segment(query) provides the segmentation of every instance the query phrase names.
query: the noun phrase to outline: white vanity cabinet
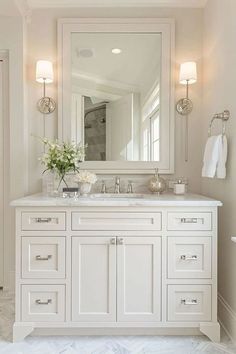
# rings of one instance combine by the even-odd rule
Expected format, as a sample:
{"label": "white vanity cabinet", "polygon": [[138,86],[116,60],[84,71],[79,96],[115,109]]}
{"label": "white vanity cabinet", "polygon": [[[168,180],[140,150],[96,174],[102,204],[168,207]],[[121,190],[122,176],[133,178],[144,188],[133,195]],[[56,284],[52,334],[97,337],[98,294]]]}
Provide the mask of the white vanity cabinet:
{"label": "white vanity cabinet", "polygon": [[178,334],[183,333],[196,334],[202,332],[215,341],[219,341],[219,325],[217,321],[217,208],[221,203],[204,197],[188,195],[184,197],[168,196],[138,200],[100,200],[84,199],[75,201],[34,196],[23,198],[12,203],[16,208],[16,318],[14,326],[14,341],[20,340],[35,330],[35,333],[60,333],[85,334]]}

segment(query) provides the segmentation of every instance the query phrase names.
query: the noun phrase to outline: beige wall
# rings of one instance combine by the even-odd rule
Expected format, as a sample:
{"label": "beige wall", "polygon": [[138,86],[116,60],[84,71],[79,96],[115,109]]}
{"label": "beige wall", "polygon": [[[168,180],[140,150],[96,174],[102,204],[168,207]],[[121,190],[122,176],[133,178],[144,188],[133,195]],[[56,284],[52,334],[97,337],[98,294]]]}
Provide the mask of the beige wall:
{"label": "beige wall", "polygon": [[24,92],[23,77],[24,73],[23,42],[23,20],[19,17],[14,17],[0,16],[0,50],[8,50],[9,54],[9,115],[5,133],[8,137],[9,141],[8,149],[6,149],[7,156],[6,157],[9,171],[5,171],[6,175],[5,187],[6,201],[5,215],[4,249],[4,263],[4,281],[5,285],[11,287],[14,274],[14,248],[12,247],[15,238],[14,231],[14,210],[9,205],[10,200],[23,196],[27,189],[26,185],[25,160],[24,140],[25,138],[24,130],[25,126],[24,103]]}
{"label": "beige wall", "polygon": [[[199,80],[197,84],[191,87],[190,93],[194,101],[195,108],[193,113],[190,118],[190,141],[189,162],[185,163],[184,158],[183,135],[183,119],[176,117],[176,176],[185,176],[189,178],[191,191],[200,192],[201,148],[201,135],[202,95],[201,84],[202,32],[203,10],[199,9],[160,9],[156,8],[152,9],[139,9],[119,8],[117,9],[58,9],[36,10],[33,13],[31,22],[28,26],[28,59],[29,115],[28,113],[30,134],[43,136],[43,118],[41,114],[37,112],[35,105],[37,100],[42,93],[40,84],[35,83],[35,64],[37,59],[44,58],[49,59],[53,61],[56,68],[57,58],[57,29],[56,24],[57,18],[68,17],[168,17],[175,18],[176,22],[176,67],[180,63],[187,60],[194,60],[198,61]],[[40,155],[42,148],[35,138],[30,137],[29,146],[29,193],[40,191],[41,185],[41,170],[37,157]],[[46,136],[51,137],[57,137],[57,114],[56,112],[46,118]],[[48,90],[57,100],[57,83],[48,86]],[[185,90],[183,86],[177,84],[176,91],[176,98],[180,97],[185,94]],[[140,180],[136,176],[135,180]]]}
{"label": "beige wall", "polygon": [[236,97],[235,93],[236,75],[236,23],[235,19],[236,13],[236,4],[235,0],[209,0],[204,15],[204,116],[203,127],[204,141],[207,137],[207,130],[210,117],[215,113],[228,109],[231,111],[232,117],[227,126],[227,135],[229,143],[229,155],[227,173],[227,180],[222,180],[202,179],[202,192],[206,194],[222,201],[225,205],[220,209],[219,226],[219,292],[232,309],[229,319],[229,313],[220,302],[220,317],[224,322],[236,342],[236,245],[230,240],[231,236],[236,235],[236,224],[235,220],[236,212],[236,190],[235,186],[236,166]]}

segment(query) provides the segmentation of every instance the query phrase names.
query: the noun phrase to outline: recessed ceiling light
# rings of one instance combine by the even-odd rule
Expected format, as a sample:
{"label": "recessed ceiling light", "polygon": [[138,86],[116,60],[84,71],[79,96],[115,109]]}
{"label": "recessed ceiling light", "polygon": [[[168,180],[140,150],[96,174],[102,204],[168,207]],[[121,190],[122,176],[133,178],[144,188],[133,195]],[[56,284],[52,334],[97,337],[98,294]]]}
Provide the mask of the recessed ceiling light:
{"label": "recessed ceiling light", "polygon": [[113,54],[119,54],[123,51],[119,48],[113,48],[112,51]]}

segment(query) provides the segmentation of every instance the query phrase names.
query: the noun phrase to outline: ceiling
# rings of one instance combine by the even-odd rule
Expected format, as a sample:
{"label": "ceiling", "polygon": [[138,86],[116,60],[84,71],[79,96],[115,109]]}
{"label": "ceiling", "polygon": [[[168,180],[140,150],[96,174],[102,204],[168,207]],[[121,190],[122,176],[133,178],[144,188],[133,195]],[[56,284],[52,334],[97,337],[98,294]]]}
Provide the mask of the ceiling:
{"label": "ceiling", "polygon": [[59,7],[63,8],[74,7],[72,8],[81,7],[176,7],[197,8],[201,8],[206,6],[207,0],[23,0],[27,2],[30,8],[54,8]]}

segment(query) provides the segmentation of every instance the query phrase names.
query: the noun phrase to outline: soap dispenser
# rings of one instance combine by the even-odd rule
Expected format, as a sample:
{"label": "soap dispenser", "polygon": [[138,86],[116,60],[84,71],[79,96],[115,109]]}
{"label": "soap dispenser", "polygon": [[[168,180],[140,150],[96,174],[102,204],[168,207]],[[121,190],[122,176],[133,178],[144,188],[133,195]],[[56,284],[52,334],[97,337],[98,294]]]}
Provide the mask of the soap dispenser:
{"label": "soap dispenser", "polygon": [[155,169],[155,174],[149,181],[148,187],[151,192],[159,194],[165,191],[166,187],[166,183],[164,179],[163,178],[159,176],[158,169]]}
{"label": "soap dispenser", "polygon": [[176,183],[174,185],[174,194],[185,194],[186,188],[186,186],[182,179],[178,179]]}

